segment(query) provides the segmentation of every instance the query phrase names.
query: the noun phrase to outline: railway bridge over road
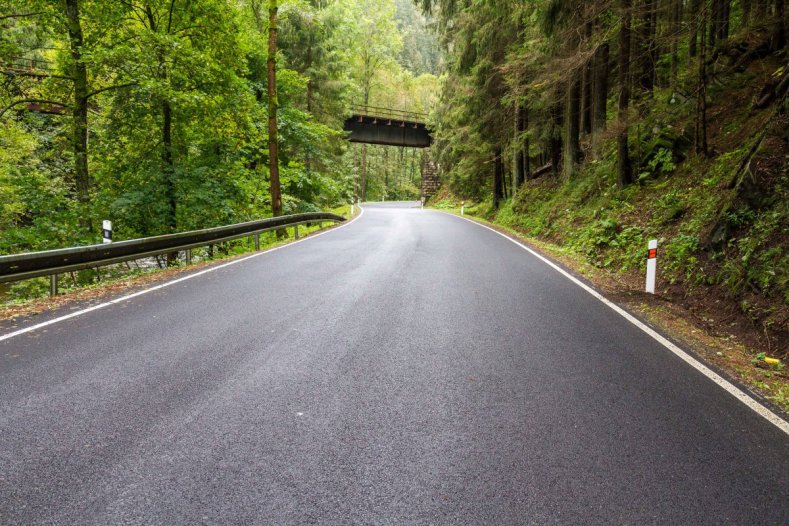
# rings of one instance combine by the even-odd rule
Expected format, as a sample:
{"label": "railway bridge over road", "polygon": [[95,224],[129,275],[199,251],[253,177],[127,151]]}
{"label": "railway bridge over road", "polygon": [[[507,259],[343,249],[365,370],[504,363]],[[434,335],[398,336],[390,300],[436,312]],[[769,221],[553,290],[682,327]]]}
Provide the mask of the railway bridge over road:
{"label": "railway bridge over road", "polygon": [[439,176],[436,164],[431,160],[427,150],[432,145],[433,139],[426,121],[427,114],[369,106],[354,106],[350,117],[345,120],[344,130],[349,133],[348,140],[353,143],[418,148],[425,149],[421,164],[421,193],[423,199],[427,199],[435,193],[440,185]]}

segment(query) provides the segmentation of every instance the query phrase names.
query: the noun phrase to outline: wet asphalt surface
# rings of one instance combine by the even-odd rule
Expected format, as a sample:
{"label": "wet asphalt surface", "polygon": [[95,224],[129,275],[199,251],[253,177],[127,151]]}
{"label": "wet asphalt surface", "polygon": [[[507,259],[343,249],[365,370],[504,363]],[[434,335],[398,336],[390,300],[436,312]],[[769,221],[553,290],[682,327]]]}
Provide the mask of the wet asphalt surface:
{"label": "wet asphalt surface", "polygon": [[402,203],[369,205],[361,219],[339,230],[77,317],[0,342],[0,524],[710,524],[789,525],[789,437],[547,265],[500,236],[458,218]]}

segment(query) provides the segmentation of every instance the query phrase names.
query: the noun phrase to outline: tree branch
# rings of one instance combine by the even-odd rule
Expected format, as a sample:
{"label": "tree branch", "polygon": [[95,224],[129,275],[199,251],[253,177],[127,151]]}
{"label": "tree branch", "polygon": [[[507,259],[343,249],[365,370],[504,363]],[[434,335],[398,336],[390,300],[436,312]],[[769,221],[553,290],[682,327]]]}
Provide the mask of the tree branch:
{"label": "tree branch", "polygon": [[87,94],[87,98],[89,98],[104,92],[116,89],[120,89],[124,88],[139,85],[135,82],[133,82],[123,84],[110,86],[99,89],[94,91]]}

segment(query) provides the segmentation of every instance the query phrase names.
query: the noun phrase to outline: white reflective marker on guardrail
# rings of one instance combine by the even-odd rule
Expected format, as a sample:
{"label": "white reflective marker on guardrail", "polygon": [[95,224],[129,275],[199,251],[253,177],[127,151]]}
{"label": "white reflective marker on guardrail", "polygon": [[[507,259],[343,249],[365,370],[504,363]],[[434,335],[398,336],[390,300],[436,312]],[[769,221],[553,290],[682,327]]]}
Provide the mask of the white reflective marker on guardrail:
{"label": "white reflective marker on guardrail", "polygon": [[655,293],[656,270],[657,252],[657,240],[649,240],[648,245],[647,273],[646,278],[646,292],[653,294]]}
{"label": "white reflective marker on guardrail", "polygon": [[109,220],[103,220],[102,225],[103,243],[112,243],[112,222]]}

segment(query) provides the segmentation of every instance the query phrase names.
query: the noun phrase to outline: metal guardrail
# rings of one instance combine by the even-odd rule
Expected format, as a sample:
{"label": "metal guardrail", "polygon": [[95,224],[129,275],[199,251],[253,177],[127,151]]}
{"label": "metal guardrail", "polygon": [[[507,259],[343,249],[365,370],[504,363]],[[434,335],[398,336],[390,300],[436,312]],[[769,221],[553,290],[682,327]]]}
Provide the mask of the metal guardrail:
{"label": "metal guardrail", "polygon": [[308,223],[343,222],[346,218],[330,213],[306,213],[269,218],[243,223],[206,229],[109,243],[4,256],[0,256],[0,283],[16,281],[45,276],[52,276],[51,292],[57,290],[57,274],[118,263],[180,251],[187,251],[187,263],[191,260],[191,249],[255,235],[255,247],[259,249],[259,233],[293,226],[295,230],[295,237],[298,238],[298,225]]}

